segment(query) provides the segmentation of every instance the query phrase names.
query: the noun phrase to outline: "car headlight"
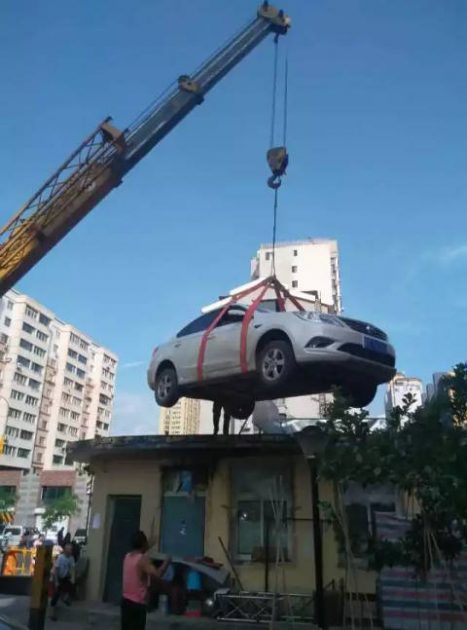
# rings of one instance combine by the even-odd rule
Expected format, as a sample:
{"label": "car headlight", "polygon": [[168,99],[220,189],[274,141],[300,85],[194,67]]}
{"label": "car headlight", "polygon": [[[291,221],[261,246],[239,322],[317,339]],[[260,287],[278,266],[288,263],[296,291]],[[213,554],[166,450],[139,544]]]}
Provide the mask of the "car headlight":
{"label": "car headlight", "polygon": [[335,316],[330,314],[324,313],[319,313],[319,318],[323,323],[340,326],[340,327],[344,327],[344,324]]}
{"label": "car headlight", "polygon": [[340,327],[344,327],[344,324],[335,316],[331,314],[326,313],[322,313],[310,311],[303,311],[299,312],[294,312],[295,315],[301,319],[306,321],[310,321],[318,323],[323,323],[329,325],[335,325]]}

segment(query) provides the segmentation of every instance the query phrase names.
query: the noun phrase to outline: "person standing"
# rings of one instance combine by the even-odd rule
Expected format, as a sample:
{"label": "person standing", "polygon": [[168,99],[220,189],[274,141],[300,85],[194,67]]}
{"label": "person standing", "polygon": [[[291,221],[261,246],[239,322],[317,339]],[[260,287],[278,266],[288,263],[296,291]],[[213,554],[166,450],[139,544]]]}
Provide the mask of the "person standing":
{"label": "person standing", "polygon": [[141,530],[134,534],[132,541],[132,550],[125,555],[123,566],[123,588],[121,606],[121,630],[146,630],[146,615],[147,611],[146,604],[149,584],[152,577],[160,579],[163,575],[172,560],[168,557],[159,568],[155,568],[147,554],[149,545],[146,536]]}
{"label": "person standing", "polygon": [[57,535],[57,545],[63,548],[64,544],[64,527],[62,527],[58,530]]}
{"label": "person standing", "polygon": [[[220,401],[216,400],[213,404],[212,415],[213,413],[213,431],[214,435],[217,435],[219,431],[219,425],[220,417],[222,410],[223,406]],[[223,434],[224,435],[229,435],[230,421],[231,417],[224,408]]]}
{"label": "person standing", "polygon": [[71,595],[75,579],[75,564],[72,552],[72,547],[70,543],[65,544],[62,552],[56,559],[52,572],[52,576],[54,583],[54,592],[50,603],[52,610],[51,619],[57,620],[56,607],[58,602],[61,597],[68,606],[71,604]]}

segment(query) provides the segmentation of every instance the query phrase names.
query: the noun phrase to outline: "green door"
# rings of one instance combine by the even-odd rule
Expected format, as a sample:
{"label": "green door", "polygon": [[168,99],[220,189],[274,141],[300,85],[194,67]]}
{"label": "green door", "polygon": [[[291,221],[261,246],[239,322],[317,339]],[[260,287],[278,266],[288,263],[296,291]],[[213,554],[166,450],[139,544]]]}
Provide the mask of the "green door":
{"label": "green door", "polygon": [[131,539],[133,534],[140,529],[141,496],[114,496],[110,498],[110,512],[111,520],[109,541],[107,559],[107,566],[103,601],[115,603],[119,603],[122,596],[122,576],[123,560],[126,554],[131,548]]}

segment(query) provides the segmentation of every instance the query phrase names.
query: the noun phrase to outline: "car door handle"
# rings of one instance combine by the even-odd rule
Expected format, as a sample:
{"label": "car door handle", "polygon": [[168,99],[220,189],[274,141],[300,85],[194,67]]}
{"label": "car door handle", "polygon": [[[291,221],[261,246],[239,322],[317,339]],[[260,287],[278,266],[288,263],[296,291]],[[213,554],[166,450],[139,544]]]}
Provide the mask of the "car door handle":
{"label": "car door handle", "polygon": [[262,325],[263,324],[254,324],[254,328],[260,328]]}
{"label": "car door handle", "polygon": [[179,343],[175,343],[174,346],[175,348],[179,348],[181,346],[181,342],[177,342]]}
{"label": "car door handle", "polygon": [[212,334],[210,334],[207,338],[208,340],[215,339],[216,337],[216,335]]}

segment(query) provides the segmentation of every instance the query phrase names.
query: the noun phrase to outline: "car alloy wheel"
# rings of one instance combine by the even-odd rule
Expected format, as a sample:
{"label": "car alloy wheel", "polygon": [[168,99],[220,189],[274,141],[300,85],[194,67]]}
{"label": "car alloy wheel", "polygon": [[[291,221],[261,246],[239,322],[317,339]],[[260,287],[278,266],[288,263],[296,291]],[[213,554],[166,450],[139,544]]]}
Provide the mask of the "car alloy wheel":
{"label": "car alloy wheel", "polygon": [[263,358],[262,365],[261,367],[264,379],[273,382],[275,382],[280,379],[284,369],[286,359],[280,348],[271,348]]}
{"label": "car alloy wheel", "polygon": [[263,387],[269,390],[273,390],[278,386],[285,384],[289,379],[293,371],[296,364],[294,354],[290,342],[283,339],[267,341],[264,346],[259,350],[257,358],[257,367],[259,379]]}

